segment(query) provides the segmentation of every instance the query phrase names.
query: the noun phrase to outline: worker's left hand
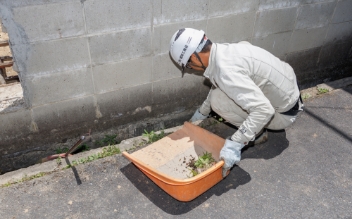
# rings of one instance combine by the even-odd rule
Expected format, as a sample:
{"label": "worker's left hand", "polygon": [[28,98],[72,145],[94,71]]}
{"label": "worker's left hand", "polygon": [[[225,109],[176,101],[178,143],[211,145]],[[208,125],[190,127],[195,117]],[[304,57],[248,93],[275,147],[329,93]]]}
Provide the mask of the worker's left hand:
{"label": "worker's left hand", "polygon": [[223,177],[226,177],[227,173],[233,165],[239,162],[241,158],[241,150],[244,146],[245,145],[231,140],[226,139],[225,143],[223,147],[220,152],[220,159],[224,160],[225,164],[224,164],[222,173]]}

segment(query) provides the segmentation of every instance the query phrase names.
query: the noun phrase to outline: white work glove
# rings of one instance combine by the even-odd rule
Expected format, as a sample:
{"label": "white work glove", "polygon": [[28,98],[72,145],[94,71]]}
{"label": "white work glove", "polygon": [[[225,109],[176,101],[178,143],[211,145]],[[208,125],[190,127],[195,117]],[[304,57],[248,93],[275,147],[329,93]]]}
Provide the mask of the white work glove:
{"label": "white work glove", "polygon": [[200,113],[199,109],[197,109],[192,117],[190,121],[193,122],[200,120],[203,120],[207,118],[208,116],[207,114],[206,116]]}
{"label": "white work glove", "polygon": [[229,171],[232,166],[240,161],[241,157],[241,150],[244,146],[245,145],[231,140],[226,139],[225,143],[223,147],[220,152],[220,159],[224,160],[225,163],[223,167],[222,173],[223,177],[226,177],[227,171]]}

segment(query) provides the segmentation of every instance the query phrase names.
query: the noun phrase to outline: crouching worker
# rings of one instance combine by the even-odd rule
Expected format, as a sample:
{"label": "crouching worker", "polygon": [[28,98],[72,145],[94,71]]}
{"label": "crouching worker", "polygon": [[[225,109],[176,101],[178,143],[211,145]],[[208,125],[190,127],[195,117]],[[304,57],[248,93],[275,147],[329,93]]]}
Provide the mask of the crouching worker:
{"label": "crouching worker", "polygon": [[172,37],[170,44],[170,54],[174,61],[184,69],[186,68],[204,72],[203,75],[210,80],[213,85],[206,99],[200,108],[196,110],[191,120],[192,122],[207,118],[212,109],[214,111],[228,122],[239,128],[225,143],[220,153],[220,159],[224,160],[223,174],[225,178],[229,169],[241,160],[241,150],[244,146],[249,144],[253,145],[265,142],[268,136],[265,129],[276,130],[284,129],[295,121],[298,112],[302,111],[303,104],[300,98],[300,93],[297,84],[295,73],[290,65],[282,61],[267,51],[244,41],[239,43],[227,44],[221,44],[213,43],[208,39],[203,31],[190,28],[184,28],[177,31]]}

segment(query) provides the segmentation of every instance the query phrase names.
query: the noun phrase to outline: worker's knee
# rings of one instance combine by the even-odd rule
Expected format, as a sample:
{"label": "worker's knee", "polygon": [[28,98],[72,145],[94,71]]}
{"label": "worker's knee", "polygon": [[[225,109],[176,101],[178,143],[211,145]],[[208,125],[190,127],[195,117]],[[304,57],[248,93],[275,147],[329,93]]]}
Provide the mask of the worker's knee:
{"label": "worker's knee", "polygon": [[220,89],[216,89],[214,90],[213,90],[210,97],[211,107],[215,112],[227,121],[236,126],[240,126],[247,117],[248,113],[246,112],[240,107],[230,98],[222,91]]}

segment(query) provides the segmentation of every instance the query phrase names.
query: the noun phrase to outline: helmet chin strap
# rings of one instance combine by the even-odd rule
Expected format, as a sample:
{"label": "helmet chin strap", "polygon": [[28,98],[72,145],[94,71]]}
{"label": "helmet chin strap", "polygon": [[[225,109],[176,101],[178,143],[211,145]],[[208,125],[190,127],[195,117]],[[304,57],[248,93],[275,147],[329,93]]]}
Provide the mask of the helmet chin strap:
{"label": "helmet chin strap", "polygon": [[203,63],[197,52],[192,53],[195,54],[195,55],[200,62],[202,66],[201,66],[205,72],[206,68]]}

